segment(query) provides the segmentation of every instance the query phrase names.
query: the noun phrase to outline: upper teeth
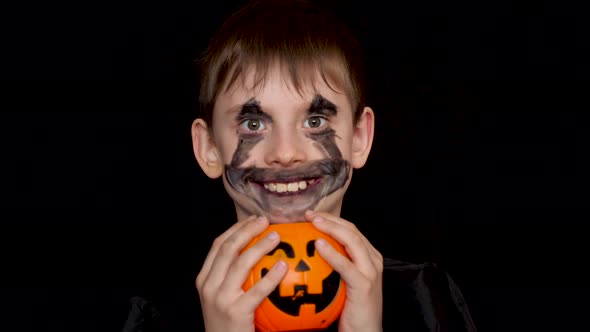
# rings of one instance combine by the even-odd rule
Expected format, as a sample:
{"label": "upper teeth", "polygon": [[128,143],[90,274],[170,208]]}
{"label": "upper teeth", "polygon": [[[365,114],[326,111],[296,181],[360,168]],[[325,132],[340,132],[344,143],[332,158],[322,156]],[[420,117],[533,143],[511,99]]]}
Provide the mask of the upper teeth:
{"label": "upper teeth", "polygon": [[287,183],[265,183],[264,186],[266,189],[272,192],[276,192],[280,193],[287,192],[295,192],[299,190],[303,190],[307,188],[308,183],[311,183],[312,180],[308,181],[302,181]]}

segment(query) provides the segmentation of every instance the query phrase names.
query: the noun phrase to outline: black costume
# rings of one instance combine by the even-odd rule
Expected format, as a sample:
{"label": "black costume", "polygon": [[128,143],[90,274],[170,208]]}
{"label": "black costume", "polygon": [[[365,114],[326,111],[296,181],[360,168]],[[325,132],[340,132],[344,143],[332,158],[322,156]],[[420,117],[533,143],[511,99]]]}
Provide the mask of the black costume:
{"label": "black costume", "polygon": [[[413,264],[385,258],[384,263],[383,288],[384,303],[383,312],[383,331],[388,332],[431,332],[438,331],[461,332],[475,332],[476,328],[462,294],[460,290],[449,275],[433,263]],[[198,296],[195,289],[187,295],[195,297],[193,301],[182,308],[183,303],[162,303],[163,299],[153,300],[138,296],[131,298],[131,307],[128,318],[121,332],[191,332],[204,330],[201,315],[201,311],[198,307]],[[326,331],[337,331],[337,321]],[[186,314],[192,317],[181,317]]]}

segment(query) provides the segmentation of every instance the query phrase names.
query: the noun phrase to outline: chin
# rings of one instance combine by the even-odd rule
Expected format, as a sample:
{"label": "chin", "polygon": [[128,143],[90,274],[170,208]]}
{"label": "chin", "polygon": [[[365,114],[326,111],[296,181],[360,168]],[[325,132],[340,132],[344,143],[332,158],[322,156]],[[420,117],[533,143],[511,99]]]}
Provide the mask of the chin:
{"label": "chin", "polygon": [[340,209],[341,196],[338,194],[344,190],[340,189],[331,195],[320,197],[321,191],[309,190],[303,193],[293,194],[283,194],[269,193],[260,186],[251,186],[251,190],[248,195],[235,191],[229,191],[238,211],[242,211],[242,216],[253,215],[265,216],[268,220],[270,224],[284,224],[302,222],[307,222],[304,216],[306,211],[321,211],[337,215]]}
{"label": "chin", "polygon": [[311,206],[307,206],[299,209],[293,209],[273,208],[265,210],[263,213],[268,219],[270,224],[281,224],[301,222],[305,221],[304,212],[312,208]]}
{"label": "chin", "polygon": [[304,222],[305,220],[302,214],[300,217],[290,217],[282,215],[280,215],[266,214],[267,219],[268,219],[270,224],[286,224],[291,223]]}

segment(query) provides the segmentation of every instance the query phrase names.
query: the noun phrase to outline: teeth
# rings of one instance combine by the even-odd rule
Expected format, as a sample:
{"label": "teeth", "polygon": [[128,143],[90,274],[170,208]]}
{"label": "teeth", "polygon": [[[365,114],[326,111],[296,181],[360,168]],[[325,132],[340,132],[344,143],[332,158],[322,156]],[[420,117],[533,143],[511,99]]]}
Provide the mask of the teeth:
{"label": "teeth", "polygon": [[299,186],[298,183],[289,183],[287,186],[288,191],[290,192],[294,192],[299,190]]}
{"label": "teeth", "polygon": [[287,183],[268,183],[264,184],[264,187],[268,190],[272,192],[284,193],[285,192],[296,192],[300,190],[303,190],[307,188],[308,184],[312,184],[313,180],[308,180],[310,181],[302,181]]}
{"label": "teeth", "polygon": [[276,191],[280,193],[288,191],[287,190],[287,185],[283,183],[280,183],[276,185]]}

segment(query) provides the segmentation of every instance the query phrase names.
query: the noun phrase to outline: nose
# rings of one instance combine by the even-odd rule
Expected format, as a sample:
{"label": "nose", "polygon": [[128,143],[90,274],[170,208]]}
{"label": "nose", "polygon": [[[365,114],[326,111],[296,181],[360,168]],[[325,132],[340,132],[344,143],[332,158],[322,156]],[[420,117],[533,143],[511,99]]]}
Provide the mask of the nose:
{"label": "nose", "polygon": [[305,144],[304,139],[298,135],[296,131],[284,129],[282,130],[275,130],[271,135],[267,153],[266,152],[265,162],[270,165],[279,165],[285,167],[296,165],[303,162],[305,160],[306,156],[304,144]]}
{"label": "nose", "polygon": [[300,272],[305,272],[310,270],[309,264],[308,266],[303,260],[300,260],[295,269],[295,271]]}

